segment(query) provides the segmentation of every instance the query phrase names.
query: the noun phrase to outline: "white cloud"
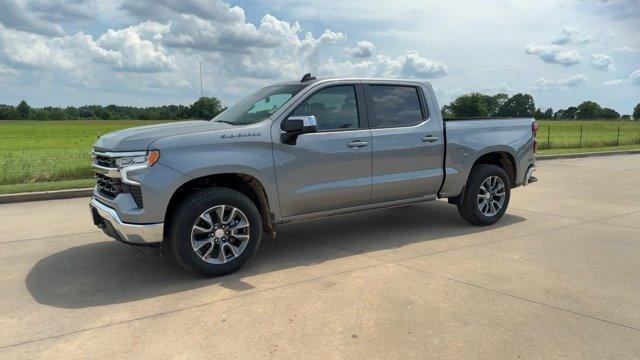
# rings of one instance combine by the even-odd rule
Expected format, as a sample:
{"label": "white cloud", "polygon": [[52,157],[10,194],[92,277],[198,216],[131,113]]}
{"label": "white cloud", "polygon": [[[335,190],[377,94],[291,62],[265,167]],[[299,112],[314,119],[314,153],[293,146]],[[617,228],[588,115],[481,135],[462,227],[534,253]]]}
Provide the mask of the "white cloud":
{"label": "white cloud", "polygon": [[300,26],[296,23],[292,24],[279,20],[272,16],[267,15],[262,18],[260,25],[257,29],[253,24],[246,23],[242,17],[238,21],[218,22],[203,19],[193,15],[183,14],[170,22],[171,30],[164,39],[166,45],[172,47],[179,47],[202,51],[218,51],[244,53],[249,52],[250,48],[271,48],[276,47],[287,41],[298,41],[297,34],[300,30]]}
{"label": "white cloud", "polygon": [[626,81],[623,79],[612,79],[614,80],[610,80],[603,82],[603,85],[609,86],[614,85],[618,85],[623,83]]}
{"label": "white cloud", "polygon": [[623,19],[634,18],[640,18],[640,1],[636,0],[583,0],[578,3],[581,5],[585,5],[591,8],[592,12],[601,16],[604,16],[612,18],[618,21]]}
{"label": "white cloud", "polygon": [[89,42],[87,46],[92,52],[97,57],[108,62],[115,70],[128,71],[152,72],[169,70],[175,68],[173,58],[167,52],[160,42],[162,36],[169,31],[168,26],[153,22],[146,22],[138,25],[119,30],[114,30],[110,29],[94,42]]}
{"label": "white cloud", "polygon": [[606,54],[602,53],[593,53],[592,56],[591,65],[594,69],[599,70],[614,71],[615,69],[612,57]]}
{"label": "white cloud", "polygon": [[344,52],[345,54],[354,58],[370,58],[372,55],[376,47],[372,42],[366,41],[358,41],[356,47],[352,48],[346,48]]}
{"label": "white cloud", "polygon": [[638,48],[634,48],[630,46],[622,46],[615,48],[614,51],[620,53],[631,53],[640,52],[640,49]]}
{"label": "white cloud", "polygon": [[32,1],[34,0],[28,2],[28,11],[36,14],[39,18],[54,22],[64,22],[62,21],[74,22],[80,20],[94,19],[98,15],[97,8],[97,0],[42,0]]}
{"label": "white cloud", "polygon": [[43,21],[32,15],[31,11],[28,8],[22,1],[14,0],[0,0],[0,24],[4,25],[4,27],[27,32],[43,35],[52,36],[64,35],[64,31],[60,25]]}
{"label": "white cloud", "polygon": [[212,21],[224,23],[245,22],[245,14],[243,9],[237,6],[232,7],[227,2],[216,0],[184,0],[180,1],[168,0],[124,0],[119,8],[140,19],[146,20],[151,19],[161,21],[166,21],[174,19],[178,14],[191,15],[196,16],[200,18]]}
{"label": "white cloud", "polygon": [[424,58],[414,51],[408,51],[404,57],[400,60],[402,64],[400,74],[410,78],[425,78],[425,79],[441,77],[449,73],[449,70],[445,64],[429,59]]}
{"label": "white cloud", "polygon": [[504,82],[500,84],[491,84],[485,85],[480,88],[480,91],[484,93],[511,93],[517,90],[516,89],[512,84],[511,84],[507,82]]}
{"label": "white cloud", "polygon": [[92,63],[106,65],[110,68],[118,71],[151,72],[168,70],[175,67],[172,58],[166,51],[159,42],[161,35],[167,31],[168,27],[157,23],[147,22],[138,25],[118,30],[108,30],[96,40],[89,34],[79,33],[72,36],[64,36],[51,38],[44,36],[6,29],[0,25],[0,59],[16,67],[24,67],[38,69],[59,69],[72,70],[76,73],[86,73],[93,69]]}
{"label": "white cloud", "polygon": [[561,45],[570,44],[568,43],[584,44],[589,42],[592,40],[590,36],[582,33],[578,30],[570,27],[564,26],[560,34],[559,34],[552,40],[552,44]]}
{"label": "white cloud", "polygon": [[607,85],[609,86],[614,85],[618,85],[626,83],[637,86],[640,86],[640,69],[634,71],[625,79],[616,79],[610,80],[603,82],[603,85]]}
{"label": "white cloud", "polygon": [[11,68],[7,67],[0,63],[0,74],[17,74],[19,73],[15,70]]}
{"label": "white cloud", "polygon": [[567,78],[555,80],[547,79],[543,77],[540,78],[534,83],[533,88],[539,91],[548,91],[576,87],[582,85],[586,83],[586,78],[583,74],[579,74]]}
{"label": "white cloud", "polygon": [[570,66],[575,65],[581,62],[582,58],[576,50],[568,50],[555,45],[542,45],[528,44],[524,53],[537,55],[546,63],[553,63],[565,66]]}
{"label": "white cloud", "polygon": [[639,69],[637,70],[636,70],[632,73],[629,76],[628,80],[627,80],[631,85],[640,86],[640,69]]}
{"label": "white cloud", "polygon": [[405,55],[395,58],[383,55],[379,55],[372,59],[354,63],[348,60],[342,62],[331,59],[320,66],[319,71],[321,75],[334,76],[348,76],[406,78],[427,79],[439,78],[448,74],[450,69],[443,63],[422,57],[415,51],[407,51]]}

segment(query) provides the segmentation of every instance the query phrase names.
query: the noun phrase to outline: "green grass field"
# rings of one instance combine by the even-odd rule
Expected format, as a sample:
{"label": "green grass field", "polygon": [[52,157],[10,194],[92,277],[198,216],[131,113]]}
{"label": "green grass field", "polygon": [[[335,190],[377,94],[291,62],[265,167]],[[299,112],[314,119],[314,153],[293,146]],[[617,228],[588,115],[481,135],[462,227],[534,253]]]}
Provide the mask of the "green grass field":
{"label": "green grass field", "polygon": [[[49,190],[89,186],[91,182],[92,174],[90,162],[90,151],[98,136],[116,130],[136,126],[155,124],[159,122],[134,120],[114,120],[110,121],[98,120],[77,120],[75,121],[0,121],[0,194],[17,192]],[[541,154],[640,148],[640,121],[540,121],[538,136]],[[580,129],[582,125],[582,143],[580,139]],[[620,135],[618,139],[618,127],[620,127]]]}
{"label": "green grass field", "polygon": [[85,121],[0,121],[0,185],[35,183],[92,178],[90,155],[92,147],[99,135],[125,128],[158,123],[150,121],[105,121],[97,120]]}
{"label": "green grass field", "polygon": [[[539,149],[565,149],[598,148],[611,146],[640,144],[640,121],[539,121],[540,125],[537,137],[539,142]],[[618,139],[618,127],[621,131]],[[581,138],[581,126],[582,128],[582,141]]]}

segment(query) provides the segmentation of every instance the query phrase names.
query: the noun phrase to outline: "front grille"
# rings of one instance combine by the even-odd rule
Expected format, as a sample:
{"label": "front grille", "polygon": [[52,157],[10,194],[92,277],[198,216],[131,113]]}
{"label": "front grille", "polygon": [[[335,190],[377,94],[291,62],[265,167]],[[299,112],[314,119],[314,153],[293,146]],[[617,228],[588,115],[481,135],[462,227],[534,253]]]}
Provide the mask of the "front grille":
{"label": "front grille", "polygon": [[[99,173],[95,173],[96,182],[97,188],[100,194],[110,199],[113,199],[121,193],[129,193],[132,197],[139,208],[143,207],[142,191],[140,186],[127,184],[123,183],[120,178],[112,178],[106,175]],[[94,152],[94,164],[105,168],[116,169],[117,167],[115,159],[107,156],[96,154]]]}
{"label": "front grille", "polygon": [[98,188],[103,194],[109,196],[107,197],[113,198],[119,194],[123,192],[123,184],[119,179],[115,178],[111,178],[103,174],[95,173]]}
{"label": "front grille", "polygon": [[118,194],[125,193],[129,193],[132,197],[136,203],[139,208],[143,208],[143,203],[142,192],[141,187],[137,185],[133,185],[122,183],[120,179],[116,178],[110,178],[102,174],[96,173],[95,175],[98,189],[102,195],[107,197],[111,199],[115,198]]}

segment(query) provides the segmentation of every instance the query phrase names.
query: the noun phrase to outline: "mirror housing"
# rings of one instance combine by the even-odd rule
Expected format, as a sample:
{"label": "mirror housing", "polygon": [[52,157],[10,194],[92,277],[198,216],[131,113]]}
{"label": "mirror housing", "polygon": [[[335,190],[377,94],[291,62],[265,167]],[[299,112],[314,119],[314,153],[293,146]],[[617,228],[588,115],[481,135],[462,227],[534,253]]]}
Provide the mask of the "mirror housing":
{"label": "mirror housing", "polygon": [[281,141],[286,144],[295,145],[297,140],[297,136],[304,134],[317,132],[317,122],[315,116],[311,115],[309,116],[291,116],[284,120],[281,128],[284,133],[281,136]]}

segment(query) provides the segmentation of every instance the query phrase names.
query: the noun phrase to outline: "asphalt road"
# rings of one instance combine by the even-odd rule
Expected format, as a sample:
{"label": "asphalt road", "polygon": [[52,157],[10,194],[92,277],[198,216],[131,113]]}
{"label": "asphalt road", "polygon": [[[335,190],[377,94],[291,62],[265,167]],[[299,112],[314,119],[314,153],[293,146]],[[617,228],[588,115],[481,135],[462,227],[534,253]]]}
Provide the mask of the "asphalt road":
{"label": "asphalt road", "polygon": [[171,262],[149,257],[106,237],[90,223],[87,198],[0,205],[0,358],[175,358],[346,358],[351,359],[418,358],[640,359],[640,154],[539,162],[538,184],[514,190],[508,214],[495,226],[484,228],[468,226],[457,214],[456,209],[442,201],[281,226],[277,240],[265,240],[255,259],[239,273],[211,280],[189,274]]}

